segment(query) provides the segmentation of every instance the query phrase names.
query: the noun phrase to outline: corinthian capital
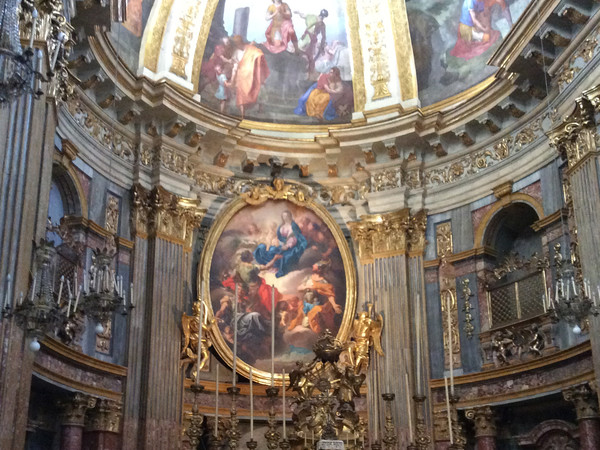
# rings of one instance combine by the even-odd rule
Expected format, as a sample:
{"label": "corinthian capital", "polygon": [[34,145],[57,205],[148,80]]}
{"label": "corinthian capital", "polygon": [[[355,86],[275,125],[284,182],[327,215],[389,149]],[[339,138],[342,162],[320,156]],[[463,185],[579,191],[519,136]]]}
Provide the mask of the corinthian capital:
{"label": "corinthian capital", "polygon": [[493,437],[497,435],[497,432],[494,412],[490,406],[484,406],[471,409],[466,411],[465,415],[468,419],[473,421],[475,426],[475,437],[480,437],[489,436]]}
{"label": "corinthian capital", "polygon": [[572,113],[563,120],[564,121],[548,133],[551,145],[560,153],[562,157],[568,161],[568,167],[572,168],[589,154],[596,151],[596,130],[594,100],[591,100],[584,96],[577,99],[575,108]]}
{"label": "corinthian capital", "polygon": [[409,209],[404,209],[386,214],[366,215],[362,216],[360,221],[348,223],[352,237],[358,248],[358,254],[362,263],[367,263],[378,257],[388,257],[406,253],[407,247],[407,232],[411,225]]}
{"label": "corinthian capital", "polygon": [[569,388],[563,391],[563,395],[564,399],[572,403],[575,407],[577,418],[578,421],[588,419],[596,419],[600,417],[599,412],[598,399],[596,394],[592,389],[588,383]]}
{"label": "corinthian capital", "polygon": [[121,404],[113,400],[105,399],[99,399],[95,407],[90,412],[90,419],[86,428],[89,431],[102,431],[118,433],[120,430],[120,422],[122,414],[122,408]]}
{"label": "corinthian capital", "polygon": [[199,208],[199,201],[176,196],[160,186],[147,190],[137,183],[133,188],[133,208],[132,217],[135,234],[144,237],[152,235],[176,242],[188,248],[192,247],[192,240],[193,230],[199,226],[207,210]]}
{"label": "corinthian capital", "polygon": [[70,400],[64,401],[61,405],[63,409],[63,420],[62,425],[83,427],[85,422],[85,414],[88,409],[94,408],[96,401],[94,397],[80,393],[75,393]]}

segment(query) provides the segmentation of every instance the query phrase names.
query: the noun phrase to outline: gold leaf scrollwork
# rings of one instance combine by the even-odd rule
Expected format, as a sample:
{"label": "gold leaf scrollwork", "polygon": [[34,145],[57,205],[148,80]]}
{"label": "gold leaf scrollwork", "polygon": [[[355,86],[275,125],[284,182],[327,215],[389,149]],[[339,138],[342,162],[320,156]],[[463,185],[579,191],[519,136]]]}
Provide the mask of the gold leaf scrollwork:
{"label": "gold leaf scrollwork", "polygon": [[307,187],[295,184],[286,184],[282,178],[274,178],[272,186],[265,183],[252,186],[248,192],[242,193],[242,197],[249,205],[259,205],[269,200],[288,200],[299,205],[303,205],[313,198],[313,193]]}

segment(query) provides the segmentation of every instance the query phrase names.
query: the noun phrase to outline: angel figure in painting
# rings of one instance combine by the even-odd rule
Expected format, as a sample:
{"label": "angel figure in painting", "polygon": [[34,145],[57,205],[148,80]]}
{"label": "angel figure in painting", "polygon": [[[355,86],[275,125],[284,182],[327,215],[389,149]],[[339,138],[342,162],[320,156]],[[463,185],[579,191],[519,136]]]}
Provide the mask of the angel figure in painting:
{"label": "angel figure in painting", "polygon": [[385,356],[381,344],[381,334],[383,326],[383,318],[381,314],[377,313],[375,319],[372,318],[372,306],[370,303],[368,312],[362,311],[354,321],[352,332],[352,340],[349,344],[347,351],[350,365],[354,367],[355,373],[363,373],[368,368],[369,362],[369,352],[371,345],[380,356]]}
{"label": "angel figure in painting", "polygon": [[184,313],[181,320],[183,336],[182,337],[182,348],[180,364],[185,371],[188,365],[196,363],[192,376],[196,376],[196,370],[201,371],[207,362],[209,357],[208,348],[212,345],[208,337],[208,332],[214,323],[214,319],[210,320],[205,313],[203,320],[202,327],[201,356],[199,364],[197,364],[198,358],[198,346],[200,311],[202,302],[196,301],[193,305],[192,316]]}

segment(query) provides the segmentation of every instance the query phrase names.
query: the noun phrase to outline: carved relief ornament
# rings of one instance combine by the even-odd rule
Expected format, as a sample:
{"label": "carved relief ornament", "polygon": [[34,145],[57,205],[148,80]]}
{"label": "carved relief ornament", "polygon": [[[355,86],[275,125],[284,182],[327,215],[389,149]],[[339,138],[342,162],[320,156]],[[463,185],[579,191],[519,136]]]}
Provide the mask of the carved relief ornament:
{"label": "carved relief ornament", "polygon": [[597,151],[596,138],[597,140],[596,125],[594,117],[595,113],[594,103],[598,98],[588,98],[584,96],[577,99],[574,111],[564,119],[562,123],[556,127],[549,133],[550,143],[561,155],[568,163],[568,168],[573,169],[578,163]]}
{"label": "carved relief ornament", "polygon": [[153,235],[182,245],[189,250],[192,246],[193,230],[199,226],[207,210],[199,208],[199,201],[179,197],[169,192],[159,185],[151,190],[147,190],[137,183],[133,188],[133,207],[132,216],[135,233],[142,237]]}
{"label": "carved relief ornament", "polygon": [[426,244],[425,235],[426,219],[427,221],[426,211],[422,210],[411,216],[408,208],[390,213],[361,216],[362,221],[348,223],[351,234],[358,248],[358,254],[363,264],[373,260],[378,257],[388,257],[408,253],[412,257],[423,253]]}
{"label": "carved relief ornament", "polygon": [[475,426],[475,438],[487,436],[495,437],[497,434],[497,429],[493,409],[489,406],[485,406],[481,407],[478,407],[465,411],[466,418],[473,421]]}

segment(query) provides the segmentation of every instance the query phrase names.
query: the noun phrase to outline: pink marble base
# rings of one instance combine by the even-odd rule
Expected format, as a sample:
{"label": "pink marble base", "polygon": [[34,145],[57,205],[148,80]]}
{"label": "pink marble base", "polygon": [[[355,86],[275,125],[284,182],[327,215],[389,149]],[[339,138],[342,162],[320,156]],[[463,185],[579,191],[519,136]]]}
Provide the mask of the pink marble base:
{"label": "pink marble base", "polygon": [[491,436],[479,436],[476,440],[476,450],[496,450],[496,442],[495,437]]}
{"label": "pink marble base", "polygon": [[580,443],[580,450],[596,450],[600,449],[600,419],[583,419],[579,421]]}
{"label": "pink marble base", "polygon": [[[121,450],[121,436],[116,433],[104,431],[90,431],[85,433],[85,436],[83,450]],[[146,448],[152,448],[151,446]]]}
{"label": "pink marble base", "polygon": [[68,425],[63,425],[61,432],[61,450],[82,450],[83,427]]}

